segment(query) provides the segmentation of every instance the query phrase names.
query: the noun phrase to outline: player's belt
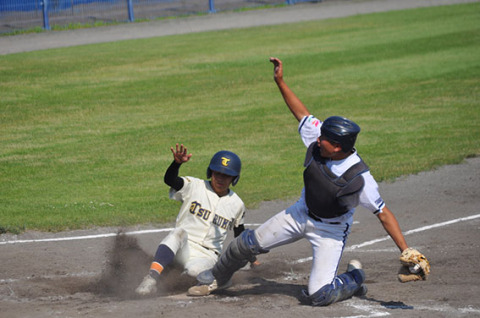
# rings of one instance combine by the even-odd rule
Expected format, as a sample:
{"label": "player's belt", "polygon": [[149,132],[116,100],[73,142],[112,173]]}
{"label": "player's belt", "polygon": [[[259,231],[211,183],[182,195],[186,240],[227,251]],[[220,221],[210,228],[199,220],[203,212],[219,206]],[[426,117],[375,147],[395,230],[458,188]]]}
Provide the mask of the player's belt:
{"label": "player's belt", "polygon": [[328,224],[337,225],[341,224],[341,222],[329,222],[322,219],[318,217],[309,211],[308,214],[309,217],[313,219],[322,223]]}

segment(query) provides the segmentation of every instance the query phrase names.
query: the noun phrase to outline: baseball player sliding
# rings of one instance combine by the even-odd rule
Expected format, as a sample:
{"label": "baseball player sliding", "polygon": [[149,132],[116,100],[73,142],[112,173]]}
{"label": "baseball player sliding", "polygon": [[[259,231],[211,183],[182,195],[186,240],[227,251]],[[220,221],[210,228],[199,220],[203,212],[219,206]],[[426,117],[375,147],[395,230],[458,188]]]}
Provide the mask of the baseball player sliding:
{"label": "baseball player sliding", "polygon": [[183,202],[176,220],[175,229],[159,244],[148,274],[137,288],[136,293],[142,296],[157,293],[157,281],[165,267],[174,262],[183,267],[186,274],[195,277],[201,272],[212,267],[220,255],[227,232],[233,228],[235,237],[239,235],[244,229],[244,221],[245,207],[243,202],[237,194],[230,190],[230,185],[234,186],[240,178],[241,164],[240,158],[234,153],[229,151],[219,151],[212,158],[207,170],[207,177],[212,180],[203,180],[192,177],[178,177],[179,169],[182,164],[189,161],[193,154],[188,154],[186,146],[176,144],[176,149],[171,148],[174,160],[168,168],[165,174],[164,181],[170,188],[170,198]]}
{"label": "baseball player sliding", "polygon": [[207,295],[213,291],[227,287],[233,274],[256,255],[267,252],[273,248],[305,238],[311,243],[313,254],[313,262],[308,285],[308,290],[304,290],[300,298],[303,303],[315,306],[324,306],[355,296],[366,295],[365,274],[358,260],[350,260],[346,272],[337,275],[338,266],[353,222],[353,216],[356,206],[361,205],[376,215],[401,252],[401,262],[406,267],[418,264],[421,270],[414,274],[409,272],[399,277],[402,281],[426,278],[431,268],[427,259],[415,249],[409,248],[393,213],[388,209],[379,193],[377,184],[366,165],[358,154],[354,146],[360,127],[351,120],[337,116],[329,117],[323,122],[312,115],[284,81],[282,62],[277,58],[271,58],[274,68],[274,79],[288,107],[299,123],[298,130],[302,140],[307,148],[304,164],[304,186],[299,200],[291,206],[268,220],[255,230],[246,230],[229,245],[212,269],[200,273],[197,278],[198,285],[190,288],[188,294],[192,296]]}

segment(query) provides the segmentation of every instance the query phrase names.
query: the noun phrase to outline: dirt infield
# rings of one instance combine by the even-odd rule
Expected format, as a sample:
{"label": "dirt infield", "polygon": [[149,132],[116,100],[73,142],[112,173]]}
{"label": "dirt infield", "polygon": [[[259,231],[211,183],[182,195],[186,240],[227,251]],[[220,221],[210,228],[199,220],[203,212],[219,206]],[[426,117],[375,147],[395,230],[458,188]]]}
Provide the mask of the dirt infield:
{"label": "dirt infield", "polygon": [[[52,234],[30,232],[17,236],[1,236],[0,311],[3,317],[172,317],[222,317],[226,316],[275,318],[296,316],[349,317],[480,317],[480,256],[478,252],[480,243],[480,158],[473,158],[460,165],[445,166],[437,170],[400,179],[393,183],[380,183],[384,199],[398,217],[409,244],[425,253],[432,263],[432,273],[427,281],[402,284],[397,281],[396,274],[400,266],[398,259],[399,253],[391,240],[387,239],[376,217],[361,209],[357,211],[352,233],[341,263],[343,268],[351,258],[361,259],[365,269],[369,291],[365,298],[354,298],[321,309],[301,305],[298,298],[301,290],[306,286],[309,273],[311,252],[307,242],[302,241],[276,249],[259,257],[262,265],[256,269],[242,270],[234,276],[234,287],[204,298],[186,297],[185,290],[195,282],[173,269],[162,282],[158,295],[140,300],[132,292],[145,274],[157,244],[167,232],[148,233],[149,228],[124,229],[138,234],[114,235],[117,229],[101,229]],[[248,211],[247,222],[254,226],[287,206],[292,202],[266,202],[257,210]]]}

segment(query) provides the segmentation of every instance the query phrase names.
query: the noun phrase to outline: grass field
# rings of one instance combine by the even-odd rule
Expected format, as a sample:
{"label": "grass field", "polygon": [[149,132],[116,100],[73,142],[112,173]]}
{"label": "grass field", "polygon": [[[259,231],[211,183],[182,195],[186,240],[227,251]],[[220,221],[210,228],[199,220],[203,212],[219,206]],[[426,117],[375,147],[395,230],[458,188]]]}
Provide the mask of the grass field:
{"label": "grass field", "polygon": [[121,226],[172,221],[178,212],[179,203],[168,199],[168,187],[163,184],[163,173],[173,158],[169,148],[178,142],[186,145],[193,154],[192,161],[181,167],[180,174],[204,177],[209,160],[216,151],[227,148],[242,157],[243,169],[239,184],[234,188],[250,208],[261,201],[298,197],[302,184],[302,163],[305,149],[298,136],[296,122],[285,105],[273,81],[273,69],[267,58],[275,55],[283,60],[286,82],[319,119],[332,115],[343,115],[356,121],[363,128],[356,146],[378,182],[464,160],[480,153],[480,102],[480,3],[473,3],[357,16],[347,18],[109,43],[0,56],[0,177],[0,232],[30,230],[55,231],[103,226]]}

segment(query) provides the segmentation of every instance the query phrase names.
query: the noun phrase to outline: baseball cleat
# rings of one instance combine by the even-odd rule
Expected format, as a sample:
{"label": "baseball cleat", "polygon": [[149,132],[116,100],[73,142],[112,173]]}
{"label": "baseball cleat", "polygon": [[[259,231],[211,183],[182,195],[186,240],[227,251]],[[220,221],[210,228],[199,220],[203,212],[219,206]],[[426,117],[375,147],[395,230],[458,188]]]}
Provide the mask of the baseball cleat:
{"label": "baseball cleat", "polygon": [[216,279],[212,282],[213,283],[206,285],[208,284],[197,285],[192,287],[188,289],[187,295],[190,296],[207,296],[212,292],[216,290],[220,290],[225,289],[231,286],[232,284],[231,280],[230,280],[225,284],[221,286],[218,286]]}
{"label": "baseball cleat", "polygon": [[347,272],[350,272],[356,269],[362,269],[362,265],[361,265],[360,261],[354,259],[349,262],[347,268]]}
{"label": "baseball cleat", "polygon": [[139,286],[135,291],[135,293],[139,295],[144,296],[156,293],[157,289],[157,285],[156,287],[157,282],[154,278],[149,275],[148,275],[146,276],[145,276],[142,282]]}

